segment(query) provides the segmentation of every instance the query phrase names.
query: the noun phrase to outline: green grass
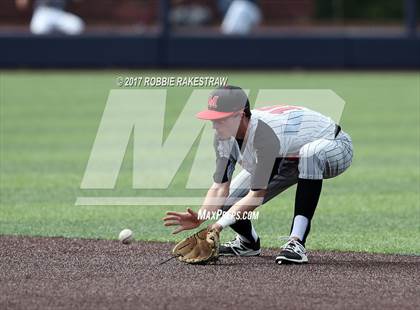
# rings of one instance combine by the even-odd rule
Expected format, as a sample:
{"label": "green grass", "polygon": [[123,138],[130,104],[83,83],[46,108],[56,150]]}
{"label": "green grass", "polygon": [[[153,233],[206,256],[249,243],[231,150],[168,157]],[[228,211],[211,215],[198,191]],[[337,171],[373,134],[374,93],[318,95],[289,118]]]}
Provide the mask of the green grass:
{"label": "green grass", "polygon": [[[109,90],[115,87],[115,77],[119,75],[187,75],[186,72],[157,72],[65,71],[2,71],[0,77],[1,125],[0,176],[1,195],[0,214],[0,234],[9,235],[62,236],[68,237],[114,239],[122,228],[131,227],[139,240],[175,241],[186,235],[172,236],[169,229],[163,227],[161,219],[167,209],[180,210],[184,208],[159,206],[74,206],[75,198],[86,193],[79,188]],[[334,180],[326,180],[308,244],[308,249],[420,254],[420,199],[419,195],[420,161],[419,127],[420,119],[420,76],[418,72],[236,72],[196,72],[188,74],[201,75],[229,75],[229,83],[252,89],[251,99],[255,98],[257,89],[265,88],[331,89],[345,99],[346,104],[341,123],[345,131],[351,134],[355,150],[354,164],[346,173]],[[294,188],[260,208],[260,219],[254,223],[262,238],[263,246],[276,248],[281,244],[277,237],[288,234],[292,214]],[[169,131],[189,94],[187,89],[171,89],[166,114],[165,135]],[[130,160],[133,156],[129,148],[117,186],[118,194],[126,195],[143,193],[131,189]],[[175,181],[169,192],[176,195],[182,181]],[[225,231],[223,239],[229,239],[233,233]],[[184,164],[182,173],[189,168]]]}

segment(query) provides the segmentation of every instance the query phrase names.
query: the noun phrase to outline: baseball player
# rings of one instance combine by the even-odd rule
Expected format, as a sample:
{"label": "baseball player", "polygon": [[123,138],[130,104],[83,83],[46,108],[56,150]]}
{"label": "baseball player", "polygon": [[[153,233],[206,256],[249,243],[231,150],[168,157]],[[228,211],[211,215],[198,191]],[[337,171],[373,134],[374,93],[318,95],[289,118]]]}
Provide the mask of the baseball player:
{"label": "baseball player", "polygon": [[[173,233],[198,227],[205,219],[200,218],[199,213],[214,212],[220,209],[226,212],[211,226],[219,232],[229,226],[238,234],[235,239],[220,246],[220,255],[231,256],[256,256],[261,253],[259,236],[249,220],[242,216],[270,200],[291,186],[297,184],[295,199],[294,214],[289,237],[276,258],[276,263],[308,263],[305,245],[311,227],[311,223],[319,199],[324,178],[332,178],[341,174],[349,167],[352,161],[353,151],[351,138],[330,118],[307,108],[298,106],[274,106],[251,110],[247,96],[240,87],[227,86],[213,90],[208,102],[208,109],[197,114],[199,119],[212,121],[215,132],[214,144],[216,155],[216,165],[213,183],[198,213],[188,208],[186,212],[168,212],[164,220],[166,226],[178,226]],[[237,162],[244,168],[236,177],[231,179]]]}
{"label": "baseball player", "polygon": [[[60,33],[68,35],[76,35],[81,34],[84,30],[85,24],[81,18],[71,13],[65,11],[66,5],[72,0],[34,0],[34,12],[31,20],[30,27],[31,33],[35,35],[45,35],[55,33]],[[29,7],[31,0],[15,0],[16,8],[23,10]]]}
{"label": "baseball player", "polygon": [[221,33],[229,35],[246,35],[250,33],[257,25],[261,23],[262,17],[262,13],[260,8],[256,0],[219,0],[218,5],[224,16],[221,26]]}

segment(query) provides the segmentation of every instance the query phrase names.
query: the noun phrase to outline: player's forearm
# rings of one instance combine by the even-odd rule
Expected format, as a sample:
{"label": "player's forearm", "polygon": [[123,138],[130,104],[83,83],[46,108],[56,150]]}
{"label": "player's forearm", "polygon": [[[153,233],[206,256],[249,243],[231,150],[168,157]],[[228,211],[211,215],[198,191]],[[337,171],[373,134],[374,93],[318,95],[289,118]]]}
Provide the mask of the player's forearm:
{"label": "player's forearm", "polygon": [[225,227],[232,225],[246,213],[251,212],[256,208],[262,204],[266,191],[264,190],[257,191],[251,191],[244,197],[232,206],[212,227],[220,231]]}
{"label": "player's forearm", "polygon": [[244,212],[249,212],[254,210],[259,206],[262,204],[264,197],[265,193],[264,189],[260,191],[250,191],[247,195],[237,202],[229,209],[229,213],[231,213],[234,215],[239,214],[239,215]]}
{"label": "player's forearm", "polygon": [[[202,207],[198,210],[199,214],[207,214],[215,212],[220,209],[223,205],[229,193],[229,186],[224,184],[214,184],[208,191],[206,196],[203,202]],[[201,221],[204,222],[204,220]]]}

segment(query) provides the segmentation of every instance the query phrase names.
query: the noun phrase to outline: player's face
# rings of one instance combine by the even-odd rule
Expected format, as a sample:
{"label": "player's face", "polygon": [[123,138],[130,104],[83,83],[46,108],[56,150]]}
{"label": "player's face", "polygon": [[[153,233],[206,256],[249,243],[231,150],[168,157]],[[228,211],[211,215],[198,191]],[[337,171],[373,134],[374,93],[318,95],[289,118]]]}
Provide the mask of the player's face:
{"label": "player's face", "polygon": [[240,124],[242,113],[243,112],[239,113],[236,113],[233,115],[229,117],[222,119],[218,120],[214,120],[212,121],[213,125],[213,127],[216,131],[217,135],[222,139],[227,139],[233,136],[234,138],[236,135]]}

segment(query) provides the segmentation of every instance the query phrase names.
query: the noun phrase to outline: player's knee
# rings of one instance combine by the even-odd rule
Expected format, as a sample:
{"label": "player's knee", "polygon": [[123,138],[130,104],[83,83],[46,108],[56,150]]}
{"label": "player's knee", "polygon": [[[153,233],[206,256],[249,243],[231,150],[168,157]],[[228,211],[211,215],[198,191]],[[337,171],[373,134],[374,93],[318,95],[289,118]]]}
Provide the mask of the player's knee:
{"label": "player's knee", "polygon": [[326,166],[325,156],[325,152],[319,145],[309,144],[304,146],[300,149],[299,156],[300,154],[298,170],[299,168],[299,178],[308,179],[322,179],[324,171]]}
{"label": "player's knee", "polygon": [[324,157],[325,153],[324,150],[316,145],[310,143],[305,145],[300,149],[299,154],[299,156],[301,160],[309,159],[313,160],[315,158],[320,160]]}

